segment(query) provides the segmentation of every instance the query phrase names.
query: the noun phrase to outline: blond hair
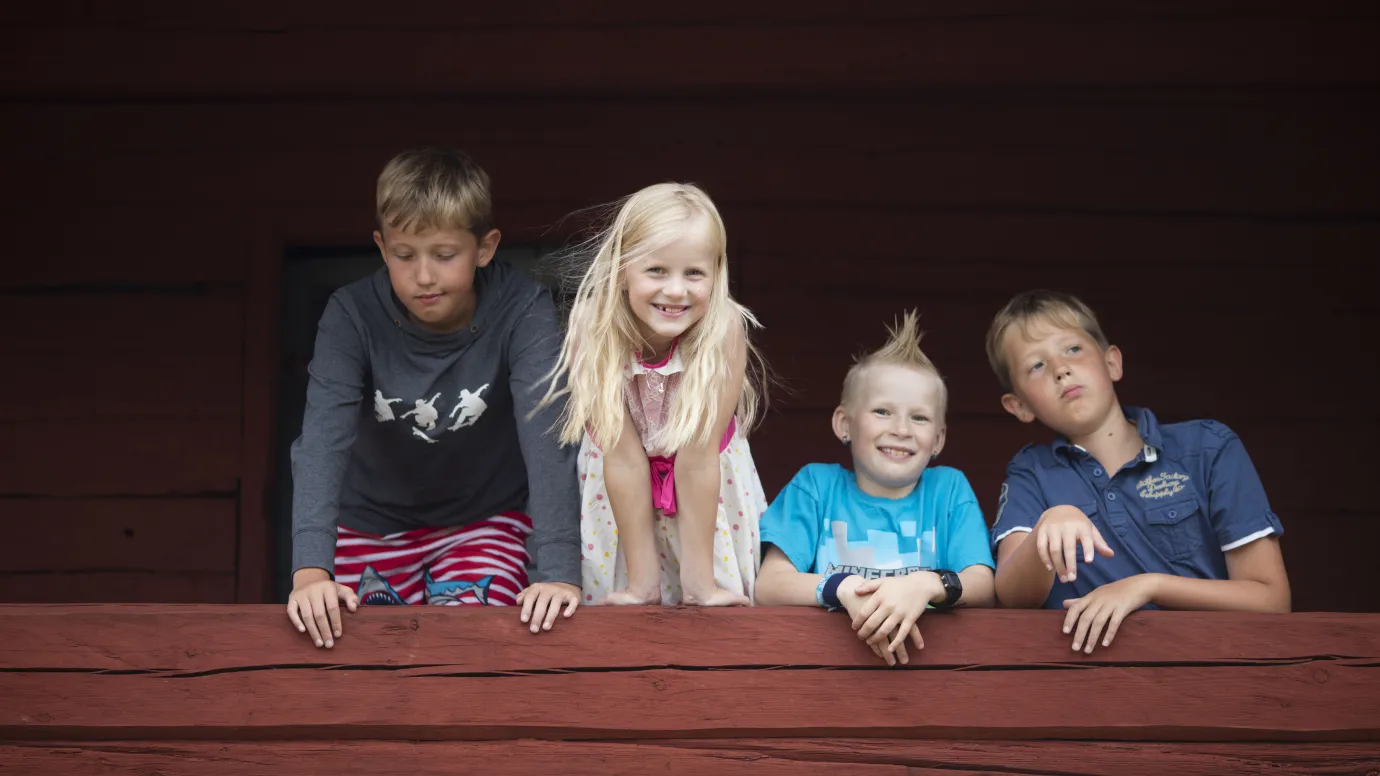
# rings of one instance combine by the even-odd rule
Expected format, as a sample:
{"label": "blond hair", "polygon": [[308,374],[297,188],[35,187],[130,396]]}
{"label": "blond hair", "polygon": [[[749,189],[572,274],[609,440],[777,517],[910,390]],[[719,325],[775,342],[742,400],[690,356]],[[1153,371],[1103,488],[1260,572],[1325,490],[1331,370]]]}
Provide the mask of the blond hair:
{"label": "blond hair", "polygon": [[900,322],[887,327],[889,338],[881,348],[856,357],[845,377],[840,402],[840,406],[847,407],[856,394],[863,375],[869,367],[883,364],[898,365],[933,374],[940,385],[940,404],[938,412],[942,421],[947,407],[947,386],[933,363],[919,346],[924,334],[918,327],[919,312],[915,309],[905,312]]}
{"label": "blond hair", "polygon": [[406,150],[391,159],[378,177],[376,192],[376,224],[381,231],[385,226],[408,232],[450,228],[468,230],[481,240],[493,227],[490,177],[470,156],[460,150],[428,147]]}
{"label": "blond hair", "polygon": [[564,395],[569,396],[556,426],[562,444],[578,443],[588,427],[604,450],[616,446],[624,426],[626,369],[634,352],[647,347],[626,297],[626,268],[680,238],[695,221],[704,219],[714,259],[712,288],[705,314],[675,344],[685,366],[666,426],[655,440],[643,440],[648,448],[673,452],[691,444],[707,444],[714,440],[720,387],[728,377],[731,363],[725,345],[740,330],[749,361],[736,409],[738,426],[745,434],[757,420],[759,400],[765,402],[764,363],[747,334],[760,326],[752,313],[729,296],[725,228],[718,210],[704,191],[690,184],[664,183],[647,187],[616,203],[617,212],[608,226],[577,249],[577,254],[593,251],[593,257],[584,268],[570,310],[568,331],[540,407]]}
{"label": "blond hair", "polygon": [[1104,351],[1110,346],[1093,311],[1077,297],[1063,292],[1039,289],[1020,293],[1011,299],[993,319],[986,336],[986,350],[990,365],[1006,391],[1013,390],[1009,371],[1010,365],[1006,363],[1003,345],[1007,332],[1016,327],[1023,336],[1028,336],[1029,329],[1035,321],[1046,321],[1060,328],[1081,330]]}

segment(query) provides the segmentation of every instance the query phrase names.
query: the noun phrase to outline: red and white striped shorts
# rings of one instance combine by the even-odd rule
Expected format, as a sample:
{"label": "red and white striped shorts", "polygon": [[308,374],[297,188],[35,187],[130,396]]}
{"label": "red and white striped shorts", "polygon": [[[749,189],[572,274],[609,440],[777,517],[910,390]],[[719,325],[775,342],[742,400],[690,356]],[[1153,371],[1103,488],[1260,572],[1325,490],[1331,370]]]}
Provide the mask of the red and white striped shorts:
{"label": "red and white striped shorts", "polygon": [[514,605],[517,594],[528,585],[526,537],[532,532],[530,517],[521,513],[506,512],[491,518],[460,527],[424,528],[381,537],[338,526],[334,573],[338,582],[356,590],[362,604]]}

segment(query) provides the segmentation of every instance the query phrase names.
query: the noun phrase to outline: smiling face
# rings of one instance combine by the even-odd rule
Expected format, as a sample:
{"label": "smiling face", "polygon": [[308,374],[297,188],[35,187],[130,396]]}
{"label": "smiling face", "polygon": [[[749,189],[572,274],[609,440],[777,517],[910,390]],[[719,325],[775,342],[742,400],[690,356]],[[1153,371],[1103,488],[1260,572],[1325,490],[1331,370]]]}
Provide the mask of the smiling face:
{"label": "smiling face", "polygon": [[382,232],[376,231],[373,236],[383,256],[393,290],[406,309],[410,320],[420,328],[437,333],[450,333],[468,325],[474,314],[477,302],[474,286],[474,276],[477,269],[485,266],[491,261],[500,239],[498,230],[490,230],[481,241],[471,231],[453,228],[429,229],[414,232],[385,227]]}
{"label": "smiling face", "polygon": [[1003,397],[1003,407],[1024,422],[1038,421],[1070,439],[1082,439],[1103,425],[1110,416],[1121,413],[1113,384],[1122,378],[1121,352],[1113,345],[1103,351],[1083,329],[1061,326],[1051,321],[1035,319],[1025,327],[1013,326],[1005,333],[1002,347],[1013,391]]}
{"label": "smiling face", "polygon": [[943,410],[944,393],[940,378],[933,371],[895,364],[880,363],[867,366],[847,404],[836,409],[833,422],[836,435],[850,446],[858,488],[870,495],[885,498],[903,498],[911,493],[932,457],[940,453],[945,437]]}
{"label": "smiling face", "polygon": [[624,275],[628,305],[636,320],[639,333],[655,353],[643,353],[644,358],[663,356],[669,350],[671,343],[704,317],[711,298],[716,261],[707,217],[700,216],[686,222],[684,230],[677,239],[639,259],[628,264]]}

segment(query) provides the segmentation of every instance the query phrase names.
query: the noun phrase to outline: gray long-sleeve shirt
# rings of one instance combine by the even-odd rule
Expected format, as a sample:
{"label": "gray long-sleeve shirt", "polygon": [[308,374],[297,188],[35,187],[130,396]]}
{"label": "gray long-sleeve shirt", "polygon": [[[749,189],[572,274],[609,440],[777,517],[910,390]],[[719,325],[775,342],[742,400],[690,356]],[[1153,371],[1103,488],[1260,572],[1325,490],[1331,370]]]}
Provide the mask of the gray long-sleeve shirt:
{"label": "gray long-sleeve shirt", "polygon": [[337,524],[380,536],[418,528],[464,525],[510,510],[527,510],[533,521],[537,568],[545,580],[579,584],[579,493],[575,462],[577,448],[559,446],[551,429],[561,409],[559,402],[526,419],[544,392],[543,380],[557,359],[561,334],[549,290],[499,259],[476,272],[477,309],[470,326],[452,334],[433,334],[411,324],[393,292],[385,269],[335,291],[322,314],[312,359],[302,433],[291,448],[293,480],[293,570],[316,566],[332,572]]}

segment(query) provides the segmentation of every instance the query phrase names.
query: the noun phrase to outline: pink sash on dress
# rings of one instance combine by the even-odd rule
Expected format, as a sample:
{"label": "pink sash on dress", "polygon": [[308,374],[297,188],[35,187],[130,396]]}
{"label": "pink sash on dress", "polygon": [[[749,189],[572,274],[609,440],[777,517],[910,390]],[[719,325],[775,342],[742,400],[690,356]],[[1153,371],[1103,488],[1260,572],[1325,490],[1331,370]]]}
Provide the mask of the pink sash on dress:
{"label": "pink sash on dress", "polygon": [[[668,456],[649,456],[650,473],[652,492],[652,504],[654,508],[661,509],[666,516],[674,516],[677,511],[676,494],[674,480],[674,472],[675,454]],[[723,436],[719,448],[720,453],[727,449],[736,430],[736,418],[731,418]]]}

